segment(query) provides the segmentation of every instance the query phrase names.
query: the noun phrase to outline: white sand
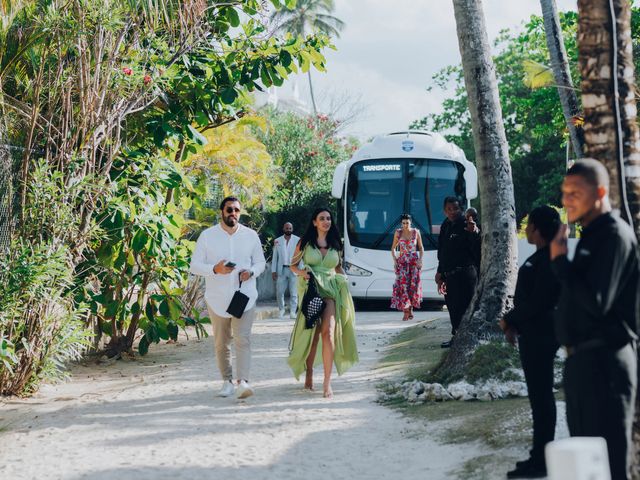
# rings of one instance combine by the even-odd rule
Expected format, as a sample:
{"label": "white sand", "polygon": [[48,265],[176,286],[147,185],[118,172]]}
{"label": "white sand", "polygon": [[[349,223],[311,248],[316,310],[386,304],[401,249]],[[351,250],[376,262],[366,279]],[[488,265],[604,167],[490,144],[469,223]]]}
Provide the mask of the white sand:
{"label": "white sand", "polygon": [[[246,401],[214,396],[221,385],[215,365],[211,338],[150,347],[149,356],[133,361],[120,361],[112,365],[75,366],[71,382],[45,387],[33,399],[0,402],[0,479],[284,479],[445,479],[468,459],[480,454],[477,446],[441,445],[436,439],[437,427],[409,421],[396,412],[375,403],[375,385],[386,373],[373,369],[388,336],[415,322],[399,322],[396,314],[381,312],[359,312],[357,328],[361,362],[344,376],[334,378],[334,399],[321,398],[322,368],[316,371],[317,392],[308,394],[292,376],[285,362],[292,321],[270,319],[257,322],[253,331],[253,383],[257,394]],[[442,313],[418,313],[417,320],[432,318]]]}

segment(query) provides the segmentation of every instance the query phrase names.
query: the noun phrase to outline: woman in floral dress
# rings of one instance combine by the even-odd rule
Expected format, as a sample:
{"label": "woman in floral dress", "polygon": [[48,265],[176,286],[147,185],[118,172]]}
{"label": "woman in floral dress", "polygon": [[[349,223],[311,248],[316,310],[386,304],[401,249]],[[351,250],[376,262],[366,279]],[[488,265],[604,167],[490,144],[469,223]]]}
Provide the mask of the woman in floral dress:
{"label": "woman in floral dress", "polygon": [[403,214],[401,218],[402,229],[398,229],[395,233],[391,251],[394,263],[396,278],[393,288],[393,293],[391,303],[391,308],[395,308],[404,312],[403,321],[413,319],[413,308],[419,308],[422,300],[422,289],[420,273],[421,273],[424,250],[420,233],[417,229],[411,227],[411,215]]}

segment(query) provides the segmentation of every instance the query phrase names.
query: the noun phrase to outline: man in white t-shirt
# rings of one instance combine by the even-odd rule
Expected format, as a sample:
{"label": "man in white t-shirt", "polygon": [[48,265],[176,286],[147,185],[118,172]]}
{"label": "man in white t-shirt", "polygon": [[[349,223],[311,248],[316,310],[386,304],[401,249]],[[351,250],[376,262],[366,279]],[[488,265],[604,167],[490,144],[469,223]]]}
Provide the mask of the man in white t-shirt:
{"label": "man in white t-shirt", "polygon": [[285,317],[285,291],[289,288],[290,304],[290,318],[296,318],[298,300],[297,287],[297,276],[289,269],[294,252],[299,240],[299,236],[293,235],[293,226],[289,221],[283,225],[283,235],[274,240],[272,264],[272,277],[276,284],[276,293],[280,317]]}
{"label": "man in white t-shirt", "polygon": [[[218,396],[227,397],[233,395],[235,391],[233,380],[230,345],[233,339],[235,346],[237,374],[237,398],[245,398],[253,395],[253,390],[249,383],[250,366],[251,362],[250,338],[252,325],[255,319],[255,304],[258,296],[255,279],[264,271],[266,263],[259,237],[255,231],[240,224],[241,204],[236,197],[227,197],[220,204],[222,222],[203,231],[198,238],[191,262],[190,269],[191,273],[205,277],[206,284],[205,297],[212,325],[217,362],[223,379],[223,386]],[[234,317],[226,311],[237,288],[250,298],[241,319]]]}

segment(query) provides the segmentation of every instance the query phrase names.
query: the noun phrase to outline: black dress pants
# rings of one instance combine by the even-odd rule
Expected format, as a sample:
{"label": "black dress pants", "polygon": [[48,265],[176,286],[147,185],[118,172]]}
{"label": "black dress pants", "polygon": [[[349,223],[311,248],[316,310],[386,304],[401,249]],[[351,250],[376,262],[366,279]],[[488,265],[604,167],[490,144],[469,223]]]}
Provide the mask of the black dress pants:
{"label": "black dress pants", "polygon": [[[521,335],[518,339],[519,351],[528,391],[528,395],[532,413],[533,427],[533,444],[530,453],[530,459],[539,466],[545,466],[544,451],[546,444],[554,440],[556,421],[556,406],[553,392],[554,372],[554,361],[558,345],[547,337]],[[553,340],[553,332],[549,336]]]}
{"label": "black dress pants", "polygon": [[636,345],[631,343],[617,350],[603,347],[579,351],[568,357],[565,364],[564,381],[569,431],[572,436],[600,436],[605,438],[607,444],[612,480],[625,480],[629,478],[629,462],[631,446],[631,432],[634,412],[637,378]]}
{"label": "black dress pants", "polygon": [[452,335],[455,335],[464,314],[472,299],[475,289],[477,281],[477,273],[474,266],[469,266],[445,277],[446,288],[445,302],[448,310],[452,327]]}

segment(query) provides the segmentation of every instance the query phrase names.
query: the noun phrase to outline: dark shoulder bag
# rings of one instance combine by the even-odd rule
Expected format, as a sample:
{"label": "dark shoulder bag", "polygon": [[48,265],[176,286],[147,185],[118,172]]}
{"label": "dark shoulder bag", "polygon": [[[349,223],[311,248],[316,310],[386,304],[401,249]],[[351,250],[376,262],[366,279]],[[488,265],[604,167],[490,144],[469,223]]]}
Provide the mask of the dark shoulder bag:
{"label": "dark shoulder bag", "polygon": [[301,306],[301,310],[305,318],[305,328],[309,329],[314,327],[319,320],[326,306],[326,302],[319,295],[315,279],[312,273],[309,273],[309,278],[307,288],[302,300]]}
{"label": "dark shoulder bag", "polygon": [[235,292],[228,307],[226,311],[234,317],[237,318],[241,318],[249,301],[249,297],[245,294],[240,291],[243,282],[240,279],[239,288]]}

